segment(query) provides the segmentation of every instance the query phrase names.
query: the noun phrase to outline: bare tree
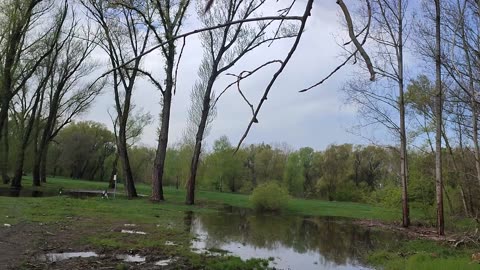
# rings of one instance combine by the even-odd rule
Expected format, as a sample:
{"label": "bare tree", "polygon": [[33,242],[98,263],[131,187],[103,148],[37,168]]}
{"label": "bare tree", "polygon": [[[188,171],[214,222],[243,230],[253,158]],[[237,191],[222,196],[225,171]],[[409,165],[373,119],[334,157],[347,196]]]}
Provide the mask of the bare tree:
{"label": "bare tree", "polygon": [[17,93],[21,91],[37,70],[45,58],[49,56],[53,50],[62,25],[67,7],[67,2],[62,13],[57,16],[50,16],[54,11],[56,6],[47,0],[5,0],[0,5],[0,24],[1,24],[0,37],[0,139],[3,143],[2,148],[2,159],[1,163],[2,177],[4,182],[10,181],[7,174],[8,168],[8,154],[9,150],[8,139],[8,114],[12,100]]}
{"label": "bare tree", "polygon": [[[296,37],[297,32],[294,30],[290,31],[286,28],[282,28],[278,30],[276,35],[268,37],[266,33],[267,29],[272,25],[273,21],[266,21],[261,23],[256,27],[249,27],[241,23],[237,25],[228,25],[222,29],[211,30],[200,34],[201,41],[204,48],[204,57],[199,72],[199,80],[194,87],[193,93],[203,92],[201,105],[193,103],[193,109],[197,109],[197,113],[195,144],[190,169],[190,175],[187,187],[187,191],[186,204],[194,204],[195,183],[205,131],[210,118],[211,119],[213,106],[216,101],[213,97],[214,93],[213,89],[215,81],[218,77],[236,64],[245,55],[263,44],[270,43],[279,39]],[[203,7],[198,7],[199,16],[204,26],[207,27],[230,22],[234,20],[245,19],[254,16],[256,11],[266,2],[262,0],[258,1],[252,0],[236,0],[230,1],[224,0],[220,0],[211,8],[208,14],[203,15]],[[241,76],[237,76],[235,84],[239,86],[239,80],[246,78]],[[267,64],[281,62],[279,61],[272,61]],[[241,92],[241,88],[237,89]]]}
{"label": "bare tree", "polygon": [[[1,57],[0,70],[1,81],[0,82],[0,95],[1,99],[0,110],[0,137],[4,134],[2,130],[8,120],[8,114],[10,103],[15,94],[19,92],[33,75],[42,62],[54,50],[55,42],[51,42],[46,46],[37,46],[48,36],[54,39],[59,35],[62,24],[57,24],[56,20],[49,24],[46,16],[50,14],[54,5],[45,0],[8,0],[1,4],[4,28],[1,35],[2,36],[0,52]],[[65,16],[67,3],[65,3],[63,17]],[[46,29],[44,28],[43,24],[47,25]],[[53,36],[47,33],[55,33]]]}
{"label": "bare tree", "polygon": [[[126,147],[127,151],[134,145],[137,143],[145,127],[151,123],[152,119],[152,115],[149,113],[143,113],[143,110],[139,110],[135,112],[135,107],[132,103],[130,109],[130,115],[126,127],[125,138],[126,136]],[[119,158],[118,146],[115,155],[114,160],[112,164],[112,170],[109,179],[109,188],[114,188],[115,184],[115,180],[114,178],[117,173],[118,162]],[[112,121],[114,128],[114,134],[117,142],[118,140],[118,129],[119,121],[118,117],[115,118],[111,116]]]}
{"label": "bare tree", "polygon": [[177,47],[176,40],[183,25],[187,9],[191,0],[157,0],[159,1],[146,2],[141,5],[137,3],[127,3],[124,1],[117,2],[135,11],[142,17],[145,24],[150,30],[154,38],[158,45],[146,51],[138,57],[149,53],[156,49],[160,49],[165,62],[164,74],[165,78],[164,83],[160,83],[150,72],[142,72],[143,75],[147,76],[156,88],[161,92],[162,96],[161,102],[162,108],[160,116],[160,127],[158,135],[158,142],[152,175],[152,190],[151,201],[164,201],[163,188],[163,176],[168,142],[168,138],[170,122],[170,117],[172,98],[175,91],[176,79],[178,63],[181,57],[182,52],[177,56]]}
{"label": "bare tree", "polygon": [[437,229],[439,235],[444,235],[444,218],[443,195],[442,161],[442,108],[443,98],[441,70],[442,63],[441,56],[441,0],[435,0],[435,37],[436,41],[435,52],[435,68],[436,80],[435,85],[436,89],[435,98],[435,115],[436,137],[435,164],[436,186],[437,219]]}
{"label": "bare tree", "polygon": [[475,158],[475,165],[477,182],[480,184],[480,148],[478,140],[478,117],[479,113],[478,102],[478,86],[480,83],[480,77],[477,75],[480,70],[480,65],[476,54],[480,49],[480,42],[478,42],[480,35],[480,29],[477,24],[480,17],[478,10],[479,6],[472,1],[465,0],[449,1],[444,6],[442,41],[445,53],[442,58],[442,65],[453,80],[465,94],[466,98],[460,97],[462,103],[468,106],[471,113],[471,141]]}
{"label": "bare tree", "polygon": [[[137,78],[141,75],[145,73],[140,70],[140,65],[142,60],[141,56],[146,50],[150,34],[150,28],[145,28],[142,23],[143,19],[133,9],[137,3],[134,1],[125,1],[118,3],[108,1],[88,0],[81,0],[82,4],[88,11],[90,16],[95,20],[102,30],[101,48],[108,54],[110,65],[114,70],[112,74],[114,95],[115,99],[115,107],[117,115],[115,123],[118,128],[118,132],[116,132],[117,146],[117,150],[122,166],[126,193],[129,198],[137,197],[132,171],[128,154],[127,135],[127,126],[132,105],[132,96]],[[136,60],[128,64],[124,62],[132,57]]]}
{"label": "bare tree", "polygon": [[[58,54],[55,60],[52,71],[46,86],[46,92],[45,96],[48,100],[46,108],[45,106],[46,115],[37,121],[45,124],[37,125],[37,135],[35,139],[35,153],[33,169],[33,181],[34,185],[40,185],[41,182],[46,182],[46,162],[49,144],[63,127],[72,121],[74,117],[86,111],[103,88],[105,81],[101,81],[92,85],[86,83],[86,79],[97,67],[97,62],[90,61],[89,57],[96,46],[95,34],[89,27],[81,31],[72,9],[70,14],[73,22],[68,26],[76,31],[63,31],[65,40],[63,45],[54,47]],[[78,38],[78,34],[84,34],[86,37]]]}

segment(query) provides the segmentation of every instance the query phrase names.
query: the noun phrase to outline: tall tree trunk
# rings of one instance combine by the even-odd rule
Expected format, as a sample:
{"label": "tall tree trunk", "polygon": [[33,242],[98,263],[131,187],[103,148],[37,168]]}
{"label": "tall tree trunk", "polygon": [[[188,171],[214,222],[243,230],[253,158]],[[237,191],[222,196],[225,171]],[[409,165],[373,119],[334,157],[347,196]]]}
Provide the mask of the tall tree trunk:
{"label": "tall tree trunk", "polygon": [[200,158],[202,143],[204,135],[211,106],[211,94],[214,82],[218,74],[215,71],[218,65],[218,60],[217,59],[221,59],[221,56],[214,61],[211,74],[204,94],[203,101],[202,113],[196,136],[196,140],[193,154],[190,169],[190,176],[187,184],[187,188],[186,205],[194,205],[195,189],[196,177]]}
{"label": "tall tree trunk", "polygon": [[40,167],[40,178],[42,183],[46,183],[47,181],[47,176],[46,178],[47,172],[47,162],[48,150],[50,142],[47,142],[47,143],[41,154]]}
{"label": "tall tree trunk", "polygon": [[435,18],[436,34],[435,60],[436,72],[436,83],[435,106],[436,142],[435,164],[436,186],[437,221],[437,231],[439,235],[444,235],[444,217],[443,194],[442,162],[442,95],[441,66],[441,45],[440,4],[440,0],[435,0],[435,6],[436,14]]}
{"label": "tall tree trunk", "polygon": [[[9,94],[0,92],[1,101],[0,106],[0,139],[7,134],[3,129],[7,128],[8,122],[8,116],[9,98]],[[5,91],[5,89],[0,89],[0,91]]]}
{"label": "tall tree trunk", "polygon": [[168,142],[169,122],[170,118],[171,98],[171,91],[169,94],[166,90],[163,100],[163,104],[161,120],[161,126],[155,160],[154,163],[152,185],[152,192],[151,201],[164,201],[163,186],[163,178],[165,162],[167,146]]}
{"label": "tall tree trunk", "polygon": [[35,186],[39,186],[41,185],[40,172],[40,168],[41,158],[39,154],[38,153],[34,155],[34,162],[32,170],[33,185]]}
{"label": "tall tree trunk", "polygon": [[114,162],[113,162],[111,174],[109,180],[109,188],[114,188],[115,186],[115,176],[117,173],[117,169],[119,157],[118,150],[115,155]]}
{"label": "tall tree trunk", "polygon": [[11,185],[12,188],[21,188],[21,183],[23,175],[23,171],[25,156],[26,147],[24,147],[22,142],[22,146],[18,150],[15,166],[14,176]]}
{"label": "tall tree trunk", "polygon": [[4,131],[0,131],[1,134],[3,132],[3,136],[0,135],[0,143],[3,143],[0,147],[1,151],[0,166],[1,175],[3,184],[7,184],[11,181],[8,175],[9,165],[9,148],[8,127],[8,121],[6,121],[3,130]]}
{"label": "tall tree trunk", "polygon": [[464,181],[466,182],[468,176],[465,165],[466,164],[464,151],[463,142],[463,137],[462,133],[461,124],[462,123],[458,122],[459,130],[458,128],[459,138],[459,145],[461,153],[462,165],[462,178],[459,182],[460,189],[462,197],[462,200],[464,208],[465,213],[467,217],[470,217],[471,212],[468,203],[467,204],[468,199],[462,182]]}
{"label": "tall tree trunk", "polygon": [[190,169],[190,175],[189,179],[187,183],[187,187],[186,204],[189,205],[193,205],[194,203],[195,197],[195,193],[196,175],[198,167],[202,144],[202,139],[198,140],[198,136],[203,136],[203,131],[202,131],[199,126],[199,129],[197,133],[197,138],[192,158]]}
{"label": "tall tree trunk", "polygon": [[126,142],[125,131],[120,128],[119,137],[120,142],[118,146],[119,157],[122,165],[125,188],[125,190],[126,194],[129,199],[136,197],[138,197],[137,193],[133,179],[133,176],[130,164],[128,155],[128,151],[126,147]]}
{"label": "tall tree trunk", "polygon": [[399,101],[398,103],[400,115],[400,158],[401,162],[400,167],[400,171],[402,187],[402,226],[407,228],[410,224],[410,220],[408,198],[408,168],[407,145],[407,141],[405,119],[405,112],[404,89],[404,79],[403,72],[404,74],[403,53],[403,12],[402,1],[398,1],[399,26],[398,33],[398,52],[397,56],[398,70],[398,75],[399,83],[398,81],[399,93]]}
{"label": "tall tree trunk", "polygon": [[165,162],[168,142],[169,129],[170,115],[171,111],[172,93],[174,84],[173,79],[173,75],[175,51],[174,43],[172,42],[169,46],[169,52],[167,58],[166,77],[166,86],[163,95],[163,99],[161,119],[161,126],[154,164],[152,179],[152,193],[151,200],[156,202],[164,200],[163,187],[163,179]]}

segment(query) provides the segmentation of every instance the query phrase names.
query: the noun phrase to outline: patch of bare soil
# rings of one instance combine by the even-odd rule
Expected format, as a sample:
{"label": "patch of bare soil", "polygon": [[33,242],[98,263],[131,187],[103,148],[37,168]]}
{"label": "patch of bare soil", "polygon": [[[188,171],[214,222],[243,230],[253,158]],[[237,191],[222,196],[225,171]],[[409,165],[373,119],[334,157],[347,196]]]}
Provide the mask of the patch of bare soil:
{"label": "patch of bare soil", "polygon": [[[69,224],[75,224],[77,220],[72,220],[68,222],[45,225],[37,223],[22,223],[13,225],[9,227],[5,226],[0,226],[0,269],[66,269],[73,270],[96,269],[188,269],[190,268],[183,258],[170,258],[164,255],[160,250],[114,251],[106,251],[92,248],[91,246],[80,244],[80,239],[96,233],[90,227],[88,231],[77,225],[74,226]],[[94,252],[99,256],[93,257],[75,258],[71,258],[55,261],[50,258],[48,254],[70,253],[68,252]],[[142,258],[140,261],[125,261],[124,255]],[[98,228],[104,230],[109,228]]]}
{"label": "patch of bare soil", "polygon": [[34,251],[35,243],[41,233],[41,229],[36,227],[30,226],[27,224],[20,224],[8,227],[2,225],[0,228],[0,269],[17,269],[14,267],[30,256]]}

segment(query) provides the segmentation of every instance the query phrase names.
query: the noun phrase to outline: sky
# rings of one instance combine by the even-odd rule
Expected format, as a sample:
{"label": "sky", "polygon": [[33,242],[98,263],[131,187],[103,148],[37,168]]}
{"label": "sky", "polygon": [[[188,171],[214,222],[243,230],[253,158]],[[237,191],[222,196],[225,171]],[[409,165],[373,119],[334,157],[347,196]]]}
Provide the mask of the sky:
{"label": "sky", "polygon": [[[254,125],[244,143],[285,143],[294,149],[308,146],[321,151],[331,144],[353,143],[357,144],[367,142],[350,131],[357,122],[358,117],[354,107],[345,104],[342,87],[346,81],[353,78],[350,66],[338,73],[324,84],[306,93],[299,93],[298,91],[318,81],[330,73],[342,60],[340,44],[347,34],[342,28],[340,10],[334,1],[316,1],[299,46],[290,62],[275,84],[258,117],[259,123]],[[169,145],[173,145],[181,140],[187,120],[190,103],[190,92],[197,77],[197,72],[202,56],[202,49],[198,37],[192,36],[187,41],[179,69],[176,94],[173,99],[170,128]],[[217,106],[217,115],[206,138],[207,147],[222,135],[227,135],[232,143],[236,144],[245,130],[251,118],[251,110],[234,88],[219,99]],[[140,144],[155,147],[157,143],[157,131],[159,120],[161,94],[146,80],[139,80],[133,98],[136,108],[152,114],[154,121],[144,129]],[[249,54],[229,72],[237,73],[243,70],[250,70],[269,60],[283,59],[290,48],[293,40],[279,42],[269,47],[265,46]],[[97,121],[112,127],[109,112],[113,113],[113,91],[107,88],[95,102],[90,111],[82,115],[80,119]],[[242,83],[242,89],[255,106],[276,69],[271,66]],[[144,67],[161,80],[163,68],[162,58],[157,51],[145,58]],[[191,12],[185,25],[184,32],[197,28],[199,24],[195,13]],[[223,75],[215,84],[214,89],[217,93],[221,92],[232,79]],[[266,1],[271,3],[263,11],[263,15],[271,14],[279,8],[277,1]],[[293,14],[302,14],[305,1],[297,1]],[[98,51],[98,59],[102,59]]]}

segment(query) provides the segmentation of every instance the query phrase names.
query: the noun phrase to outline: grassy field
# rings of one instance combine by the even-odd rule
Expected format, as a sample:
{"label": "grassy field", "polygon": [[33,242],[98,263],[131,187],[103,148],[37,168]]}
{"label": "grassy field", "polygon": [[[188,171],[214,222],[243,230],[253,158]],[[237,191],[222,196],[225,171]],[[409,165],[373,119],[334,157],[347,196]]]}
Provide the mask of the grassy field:
{"label": "grassy field", "polygon": [[[70,230],[81,231],[86,237],[73,238],[71,245],[91,247],[108,251],[161,249],[164,255],[185,257],[185,264],[193,268],[199,267],[210,269],[250,269],[266,263],[262,261],[252,261],[245,263],[236,258],[229,257],[217,258],[201,256],[190,251],[189,244],[192,236],[179,225],[183,223],[185,211],[197,211],[213,212],[223,208],[225,204],[237,207],[251,208],[248,195],[203,191],[199,191],[196,196],[197,202],[195,206],[184,206],[185,192],[169,187],[165,188],[166,202],[154,204],[147,200],[151,187],[140,183],[137,187],[138,193],[148,196],[128,201],[122,194],[115,199],[88,198],[80,200],[62,196],[35,198],[24,197],[20,198],[0,197],[0,224],[43,224],[53,229],[57,226],[70,226]],[[480,269],[479,264],[472,264],[469,258],[474,250],[468,248],[454,249],[447,245],[423,240],[402,242],[388,250],[374,251],[367,259],[370,264],[387,269]],[[399,211],[364,204],[345,202],[331,202],[314,200],[292,199],[285,214],[292,215],[330,216],[362,219],[372,219],[390,222],[400,219]],[[102,190],[106,188],[107,183],[55,178],[50,178],[46,184],[36,190],[57,190],[61,187],[65,189],[91,189]],[[149,236],[139,236],[133,240],[124,234],[115,233],[115,228],[124,223],[141,224],[141,230],[147,232]],[[23,184],[26,189],[31,189],[31,180],[27,178]],[[179,244],[174,246],[165,246],[166,240]],[[119,187],[118,191],[123,193],[123,188]]]}

